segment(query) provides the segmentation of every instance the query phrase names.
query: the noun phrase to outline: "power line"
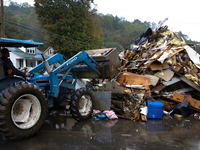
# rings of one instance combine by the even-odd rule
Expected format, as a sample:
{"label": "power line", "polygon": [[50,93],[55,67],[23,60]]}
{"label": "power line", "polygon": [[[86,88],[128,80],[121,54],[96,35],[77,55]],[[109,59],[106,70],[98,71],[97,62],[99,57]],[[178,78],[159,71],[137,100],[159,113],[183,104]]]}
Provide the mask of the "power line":
{"label": "power line", "polygon": [[[42,32],[38,32],[37,30],[34,30],[24,26],[20,25],[17,24],[9,21],[6,21],[17,26],[30,30],[38,33],[42,33],[47,32],[43,30]],[[80,44],[80,45],[89,47],[89,46],[78,43],[71,41],[73,44]],[[66,38],[64,37],[60,37],[62,36],[58,37],[55,37],[61,39]]]}
{"label": "power line", "polygon": [[[34,37],[33,35],[23,33],[10,29],[11,32],[19,33],[20,34],[28,36]],[[82,51],[82,49],[74,48],[76,47],[65,46],[66,47],[67,47],[71,49],[75,49],[79,51]],[[63,45],[56,43],[52,43],[52,44],[60,46],[63,46]],[[40,40],[45,41],[50,42],[50,41],[43,39]],[[37,37],[35,37],[35,38],[36,38]]]}
{"label": "power line", "polygon": [[[93,47],[98,48],[102,48],[99,46],[95,45],[80,41],[70,38],[69,38],[65,36],[64,37],[58,34],[53,33],[45,30],[43,29],[42,28],[42,33],[46,33],[47,35],[49,34],[57,36],[55,37],[61,39],[65,39],[72,40],[70,41],[74,44],[77,44],[91,48],[91,47],[95,48]],[[39,33],[38,29],[39,30],[41,30],[41,29],[33,27],[29,28],[29,27],[24,26],[24,23],[23,26],[22,23],[18,23],[17,23],[10,19],[6,18],[5,18],[7,22],[8,22],[15,25],[29,30]],[[31,28],[35,28],[37,30],[35,30]],[[18,25],[20,24],[21,24],[22,25]],[[9,21],[10,20],[12,21]],[[88,46],[89,45],[91,46]]]}

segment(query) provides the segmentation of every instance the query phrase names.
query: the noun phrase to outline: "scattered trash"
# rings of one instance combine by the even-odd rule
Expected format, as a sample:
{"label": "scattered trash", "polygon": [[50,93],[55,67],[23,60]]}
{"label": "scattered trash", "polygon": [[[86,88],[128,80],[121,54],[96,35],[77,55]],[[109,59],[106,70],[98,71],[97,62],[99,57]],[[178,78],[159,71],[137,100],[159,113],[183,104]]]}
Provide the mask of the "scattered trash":
{"label": "scattered trash", "polygon": [[99,112],[97,113],[92,117],[96,120],[108,120],[108,118],[105,113],[101,112]]}
{"label": "scattered trash", "polygon": [[107,110],[103,111],[97,110],[93,110],[93,111],[92,115],[95,120],[109,120],[110,118],[110,120],[114,119],[118,119],[118,118],[114,111],[112,110]]}
{"label": "scattered trash", "polygon": [[118,119],[118,118],[114,111],[110,110],[111,111],[103,111],[103,113],[105,113],[109,120],[110,119]]}
{"label": "scattered trash", "polygon": [[191,108],[189,103],[186,101],[183,102],[178,104],[177,104],[173,111],[170,113],[171,115],[176,114],[183,115],[181,116],[187,117],[194,113],[194,112]]}

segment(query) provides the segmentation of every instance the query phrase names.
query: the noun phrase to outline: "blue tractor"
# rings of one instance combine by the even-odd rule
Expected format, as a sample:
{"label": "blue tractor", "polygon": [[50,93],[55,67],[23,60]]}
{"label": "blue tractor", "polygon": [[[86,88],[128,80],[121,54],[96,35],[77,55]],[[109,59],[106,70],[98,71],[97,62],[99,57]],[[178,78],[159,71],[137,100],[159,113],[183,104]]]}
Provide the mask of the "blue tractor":
{"label": "blue tractor", "polygon": [[[69,97],[70,111],[74,119],[78,120],[82,120],[86,119],[90,117],[93,110],[93,100],[94,98],[91,92],[85,87],[78,89],[76,87],[77,77],[102,78],[110,78],[114,77],[116,69],[113,70],[114,67],[107,61],[101,61],[98,63],[86,52],[82,51],[77,54],[71,58],[67,60],[63,55],[58,53],[46,60],[43,57],[44,61],[34,68],[28,71],[32,76],[25,79],[16,76],[8,77],[5,76],[3,71],[2,60],[0,63],[0,68],[1,70],[0,77],[0,132],[7,138],[14,140],[20,140],[34,135],[41,127],[44,122],[47,115],[48,110],[54,107],[56,101],[60,98],[64,101]],[[23,41],[19,40],[7,39],[0,38],[0,47],[22,47],[20,46],[28,47],[42,45],[44,43],[39,43]],[[55,64],[59,66],[55,68],[49,67]],[[113,68],[110,72],[109,68]]]}

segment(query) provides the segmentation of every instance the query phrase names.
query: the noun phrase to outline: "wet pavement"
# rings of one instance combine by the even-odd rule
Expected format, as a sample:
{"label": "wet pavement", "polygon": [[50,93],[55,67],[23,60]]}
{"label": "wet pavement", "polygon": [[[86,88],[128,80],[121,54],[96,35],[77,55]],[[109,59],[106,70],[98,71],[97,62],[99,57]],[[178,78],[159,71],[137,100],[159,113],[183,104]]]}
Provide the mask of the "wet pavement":
{"label": "wet pavement", "polygon": [[54,115],[50,115],[47,119],[40,132],[39,132],[33,137],[26,140],[21,141],[17,142],[13,142],[6,139],[0,134],[0,150],[11,150],[15,149],[22,150],[47,150],[56,149],[63,150],[61,149],[78,150],[155,150],[159,149],[166,150],[170,149],[185,150],[200,150],[200,120],[193,118],[195,117],[185,118],[179,119],[173,116],[172,117],[164,116],[163,115],[163,119],[157,120],[148,119],[148,122],[136,121],[136,122],[124,119],[113,120],[103,121],[96,121],[92,118],[85,121],[79,122],[75,121],[66,111],[56,111]]}

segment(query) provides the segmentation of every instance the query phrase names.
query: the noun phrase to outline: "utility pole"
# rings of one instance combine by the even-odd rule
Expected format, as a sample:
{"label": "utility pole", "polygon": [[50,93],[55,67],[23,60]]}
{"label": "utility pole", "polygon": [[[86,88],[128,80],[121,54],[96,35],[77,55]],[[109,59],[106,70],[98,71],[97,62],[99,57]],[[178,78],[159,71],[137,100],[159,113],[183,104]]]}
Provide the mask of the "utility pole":
{"label": "utility pole", "polygon": [[4,38],[5,37],[4,28],[4,11],[3,0],[1,0],[1,38]]}

